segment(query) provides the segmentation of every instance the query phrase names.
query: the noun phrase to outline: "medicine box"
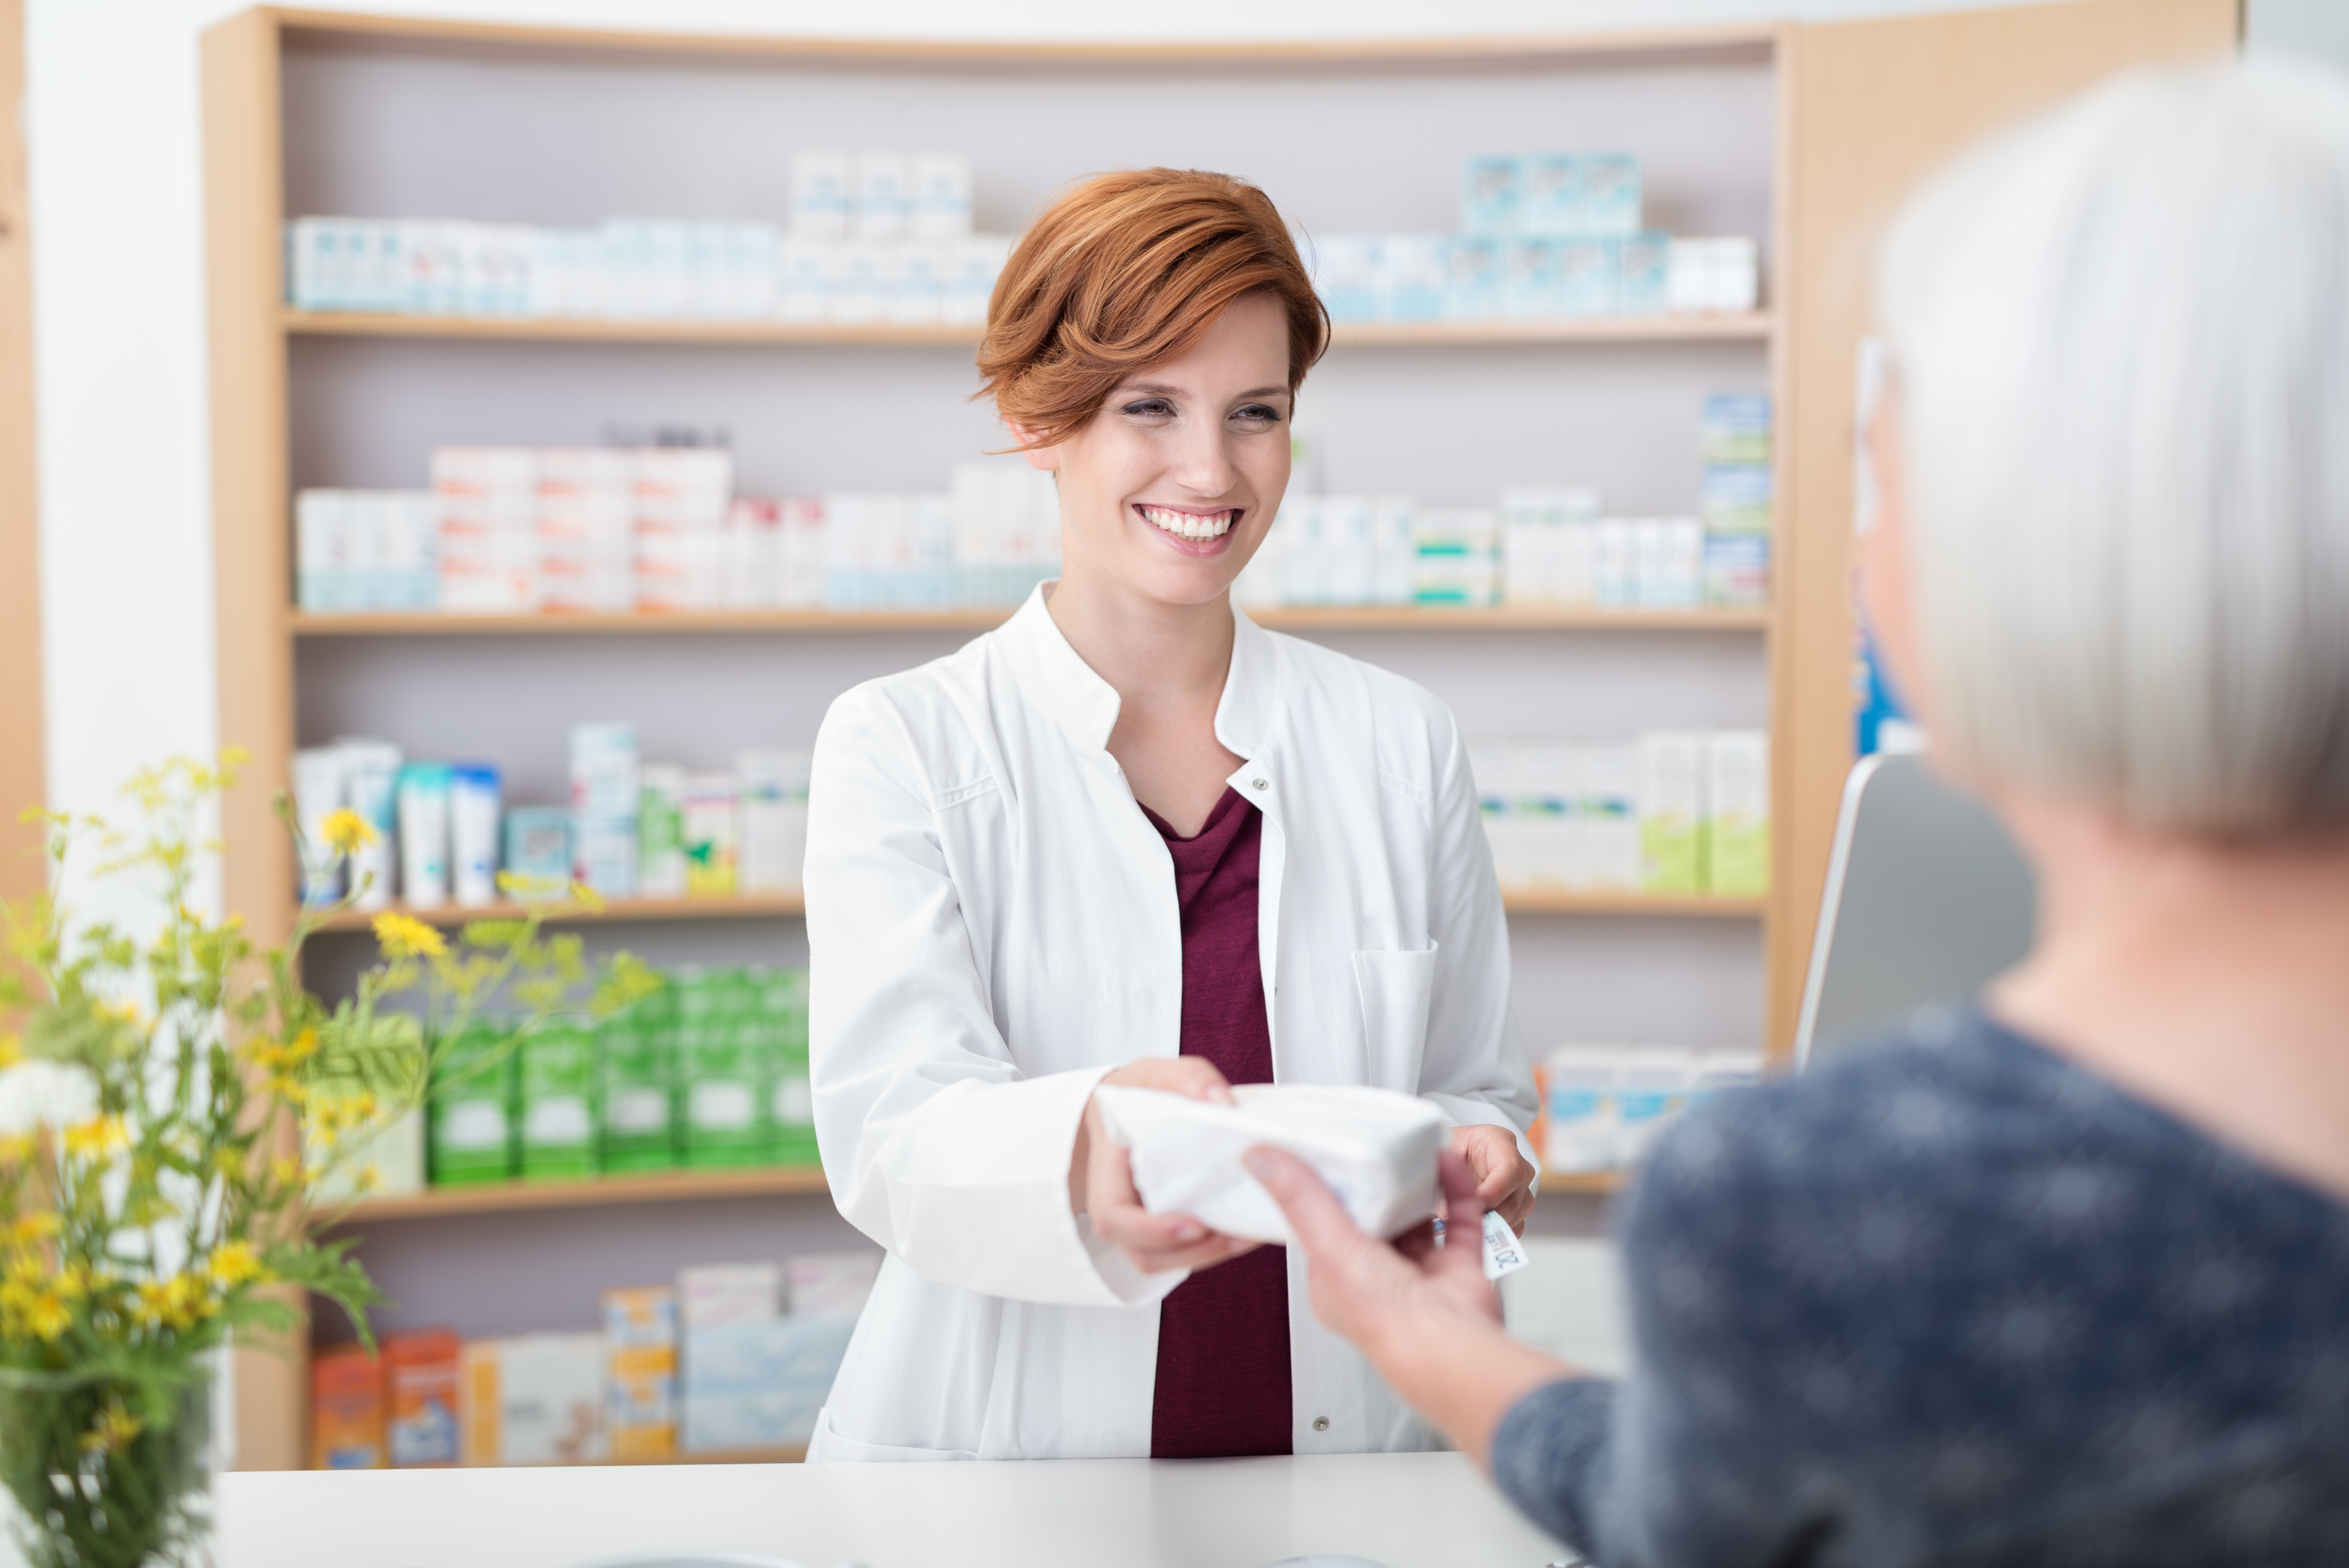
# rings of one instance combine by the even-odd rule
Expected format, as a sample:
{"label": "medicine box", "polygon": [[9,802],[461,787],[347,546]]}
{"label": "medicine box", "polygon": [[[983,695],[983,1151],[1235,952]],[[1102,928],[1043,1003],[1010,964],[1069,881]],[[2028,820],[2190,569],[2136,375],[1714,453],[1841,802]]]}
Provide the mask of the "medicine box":
{"label": "medicine box", "polygon": [[692,965],[675,972],[678,1053],[684,1099],[683,1134],[684,1164],[713,1169],[760,1163],[768,1135],[763,1102],[769,1088],[758,1024],[746,980],[740,971]]}
{"label": "medicine box", "polygon": [[1522,173],[1521,160],[1516,154],[1473,154],[1464,161],[1461,205],[1461,228],[1469,235],[1501,235],[1515,232],[1518,226]]}
{"label": "medicine box", "polygon": [[451,1467],[460,1461],[460,1343],[453,1331],[430,1330],[386,1336],[383,1345],[387,1439],[391,1463],[398,1468]]}
{"label": "medicine box", "polygon": [[816,1417],[827,1398],[854,1328],[854,1318],[843,1316],[795,1316],[686,1327],[683,1337],[683,1449],[688,1454],[804,1442],[812,1435]]}
{"label": "medicine box", "polygon": [[694,1266],[679,1271],[676,1313],[681,1332],[748,1322],[762,1322],[781,1315],[783,1306],[784,1276],[781,1264],[761,1262]]}
{"label": "medicine box", "polygon": [[771,1163],[806,1166],[819,1165],[809,1052],[807,970],[795,967],[771,967],[751,972],[757,993],[756,1009],[765,1062],[769,1110],[769,1137],[765,1152]]}
{"label": "medicine box", "polygon": [[517,1061],[500,1024],[477,1016],[442,1044],[433,1068],[434,1092],[429,1106],[429,1168],[434,1187],[505,1181],[513,1174],[515,1159],[513,1115]]}
{"label": "medicine box", "polygon": [[1771,849],[1768,738],[1760,730],[1723,730],[1712,732],[1707,744],[1707,830],[1710,891],[1717,894],[1755,896],[1767,892],[1771,880]]}
{"label": "medicine box", "polygon": [[787,1259],[784,1265],[785,1293],[790,1314],[794,1318],[821,1317],[855,1318],[861,1312],[875,1283],[884,1254],[875,1250],[848,1253],[799,1254]]}
{"label": "medicine box", "polygon": [[569,885],[573,865],[570,811],[561,807],[517,806],[507,809],[502,827],[505,876],[520,885],[526,897],[533,892],[550,896],[559,893]]}
{"label": "medicine box", "polygon": [[677,1163],[678,1072],[673,1006],[666,987],[597,1024],[602,1130],[599,1167],[606,1172],[667,1170]]}
{"label": "medicine box", "polygon": [[675,1452],[678,1437],[678,1323],[677,1292],[669,1286],[614,1289],[603,1294],[605,1369],[605,1427],[611,1458],[625,1461],[667,1458]]}
{"label": "medicine box", "polygon": [[1690,895],[1704,889],[1703,800],[1705,736],[1698,731],[1661,731],[1644,734],[1639,739],[1639,801],[1641,853],[1640,889],[1647,893]]}
{"label": "medicine box", "polygon": [[464,1462],[473,1466],[599,1463],[610,1454],[604,1429],[605,1343],[599,1335],[539,1335],[470,1342],[463,1346],[463,1386],[465,1393]]}
{"label": "medicine box", "polygon": [[587,1025],[564,1020],[550,1023],[524,1039],[520,1048],[518,1101],[520,1173],[524,1180],[568,1180],[594,1174],[597,1169],[597,1053],[595,1034]]}
{"label": "medicine box", "polygon": [[310,1467],[318,1470],[379,1469],[388,1466],[383,1377],[380,1359],[354,1345],[323,1349],[314,1355],[311,1365],[312,1410]]}

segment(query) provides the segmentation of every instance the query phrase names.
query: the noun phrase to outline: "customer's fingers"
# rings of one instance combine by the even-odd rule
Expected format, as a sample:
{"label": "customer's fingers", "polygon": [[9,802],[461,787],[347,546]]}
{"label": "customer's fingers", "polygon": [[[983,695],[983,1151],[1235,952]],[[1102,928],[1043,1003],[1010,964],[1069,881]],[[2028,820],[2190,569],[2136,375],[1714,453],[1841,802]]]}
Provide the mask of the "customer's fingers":
{"label": "customer's fingers", "polygon": [[1445,1246],[1428,1266],[1438,1273],[1474,1269],[1480,1280],[1483,1274],[1482,1223],[1485,1207],[1477,1181],[1468,1162],[1457,1150],[1446,1149],[1437,1151],[1439,1182],[1443,1190],[1446,1224]]}
{"label": "customer's fingers", "polygon": [[1305,1162],[1285,1151],[1265,1145],[1249,1150],[1243,1158],[1247,1169],[1280,1205],[1309,1258],[1317,1264],[1338,1255],[1348,1246],[1359,1243],[1363,1235],[1324,1181]]}

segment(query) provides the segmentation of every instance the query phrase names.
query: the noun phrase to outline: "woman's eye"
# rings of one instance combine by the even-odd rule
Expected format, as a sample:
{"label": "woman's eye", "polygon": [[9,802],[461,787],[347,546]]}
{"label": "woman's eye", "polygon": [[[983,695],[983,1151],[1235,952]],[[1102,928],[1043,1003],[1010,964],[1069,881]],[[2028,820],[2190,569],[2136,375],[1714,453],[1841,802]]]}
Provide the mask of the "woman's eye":
{"label": "woman's eye", "polygon": [[1235,410],[1230,417],[1234,422],[1252,428],[1262,428],[1279,423],[1281,416],[1278,410],[1264,405],[1249,405]]}
{"label": "woman's eye", "polygon": [[1152,398],[1131,403],[1123,407],[1121,411],[1124,416],[1144,418],[1161,418],[1172,416],[1174,411],[1171,404],[1162,398]]}

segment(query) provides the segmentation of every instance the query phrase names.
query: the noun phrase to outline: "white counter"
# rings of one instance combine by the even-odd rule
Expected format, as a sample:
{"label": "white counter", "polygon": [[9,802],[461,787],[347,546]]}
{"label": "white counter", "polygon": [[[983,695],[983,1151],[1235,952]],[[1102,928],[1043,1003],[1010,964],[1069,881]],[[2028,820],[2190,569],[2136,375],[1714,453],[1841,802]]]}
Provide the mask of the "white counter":
{"label": "white counter", "polygon": [[869,1568],[1255,1568],[1305,1553],[1355,1554],[1392,1568],[1540,1568],[1567,1553],[1515,1513],[1464,1457],[1446,1453],[1185,1461],[1118,1460],[802,1466],[697,1466],[231,1474],[218,1479],[215,1512],[218,1561],[225,1568],[568,1568],[626,1553],[733,1553],[786,1559],[814,1568],[855,1563]]}

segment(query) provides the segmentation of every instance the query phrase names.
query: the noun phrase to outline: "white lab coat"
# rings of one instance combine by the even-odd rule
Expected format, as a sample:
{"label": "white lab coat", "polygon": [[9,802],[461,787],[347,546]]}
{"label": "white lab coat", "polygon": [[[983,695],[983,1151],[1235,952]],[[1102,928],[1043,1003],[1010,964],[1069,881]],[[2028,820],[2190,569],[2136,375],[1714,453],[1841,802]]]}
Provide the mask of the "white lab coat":
{"label": "white lab coat", "polygon": [[[1105,748],[1121,700],[1064,640],[1038,591],[1007,624],[934,664],[857,686],[833,703],[815,744],[805,877],[814,1117],[824,1166],[840,1211],[888,1253],[810,1448],[812,1460],[1146,1457],[1150,1450],[1159,1302],[1185,1274],[1143,1274],[1070,1212],[1067,1174],[1081,1112],[1098,1079],[1127,1060],[1179,1055],[1183,949],[1171,857]],[[1425,1096],[1454,1120],[1526,1130],[1535,1109],[1530,1075],[1512,1017],[1505,918],[1464,751],[1449,712],[1420,686],[1320,646],[1264,631],[1237,613],[1235,647],[1215,731],[1243,764],[1228,781],[1262,811],[1258,943],[1278,1081],[1377,1085]],[[1428,1449],[1436,1439],[1352,1347],[1315,1321],[1295,1249],[1288,1263],[1296,1453]]]}

